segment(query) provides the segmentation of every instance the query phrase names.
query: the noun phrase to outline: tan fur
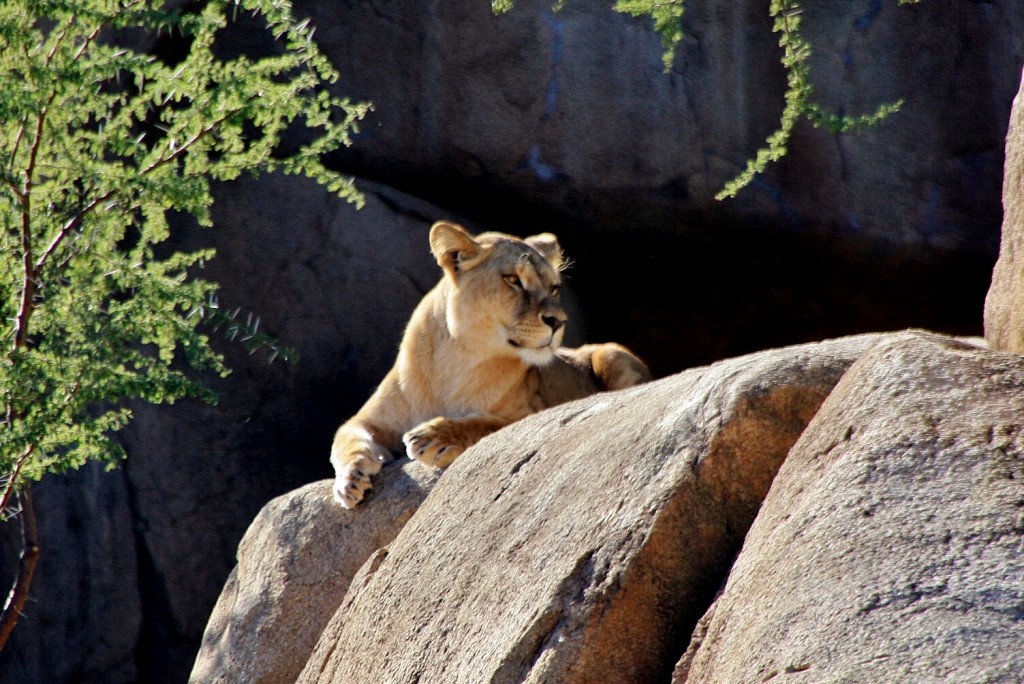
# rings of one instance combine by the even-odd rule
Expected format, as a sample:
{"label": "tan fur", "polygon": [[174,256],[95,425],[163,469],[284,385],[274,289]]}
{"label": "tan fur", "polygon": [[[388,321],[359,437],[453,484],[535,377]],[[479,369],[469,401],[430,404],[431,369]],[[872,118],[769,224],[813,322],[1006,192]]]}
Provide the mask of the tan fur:
{"label": "tan fur", "polygon": [[404,446],[408,456],[437,467],[445,467],[479,439],[518,419],[549,406],[605,389],[620,389],[651,379],[648,369],[637,357],[620,345],[588,345],[575,350],[560,348],[566,316],[557,299],[563,256],[554,235],[544,234],[522,239],[499,233],[484,233],[474,238],[456,224],[438,221],[430,231],[430,249],[444,272],[440,281],[417,306],[403,336],[396,363],[361,410],[337,430],[330,457],[336,473],[334,497],[345,508],[355,507],[372,486],[370,478]]}

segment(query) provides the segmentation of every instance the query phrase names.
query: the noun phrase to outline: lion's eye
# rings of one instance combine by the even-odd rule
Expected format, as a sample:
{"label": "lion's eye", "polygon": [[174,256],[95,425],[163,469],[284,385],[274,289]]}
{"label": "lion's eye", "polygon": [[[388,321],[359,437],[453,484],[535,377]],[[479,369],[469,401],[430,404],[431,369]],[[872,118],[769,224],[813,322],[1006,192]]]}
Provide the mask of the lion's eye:
{"label": "lion's eye", "polygon": [[522,285],[521,281],[517,275],[513,274],[508,274],[503,276],[504,281],[513,288],[518,289],[522,289]]}
{"label": "lion's eye", "polygon": [[560,286],[556,284],[551,286],[550,291],[550,295],[553,297],[557,297],[560,293]]}

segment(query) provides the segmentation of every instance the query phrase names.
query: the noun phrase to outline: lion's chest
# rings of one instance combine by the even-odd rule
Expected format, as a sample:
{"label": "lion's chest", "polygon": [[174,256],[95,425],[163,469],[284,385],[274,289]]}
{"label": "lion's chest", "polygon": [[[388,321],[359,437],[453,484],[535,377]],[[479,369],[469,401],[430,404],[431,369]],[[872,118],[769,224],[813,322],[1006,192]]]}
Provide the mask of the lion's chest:
{"label": "lion's chest", "polygon": [[517,420],[532,412],[529,403],[530,390],[527,386],[526,367],[516,359],[468,360],[464,358],[436,359],[429,373],[403,374],[403,387],[416,423],[440,416],[456,418],[471,415],[487,414]]}

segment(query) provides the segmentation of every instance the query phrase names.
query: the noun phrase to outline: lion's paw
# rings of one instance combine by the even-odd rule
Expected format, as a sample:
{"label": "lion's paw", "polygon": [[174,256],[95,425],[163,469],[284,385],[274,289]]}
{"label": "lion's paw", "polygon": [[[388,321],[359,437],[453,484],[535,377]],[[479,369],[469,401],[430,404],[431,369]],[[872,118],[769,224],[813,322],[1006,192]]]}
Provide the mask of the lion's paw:
{"label": "lion's paw", "polygon": [[333,492],[335,501],[347,509],[352,509],[363,499],[366,492],[372,488],[371,476],[381,471],[381,462],[369,457],[361,456],[355,460],[337,469]]}
{"label": "lion's paw", "polygon": [[431,466],[441,468],[447,467],[464,451],[464,447],[458,442],[455,428],[447,418],[439,417],[423,423],[404,434],[403,439],[409,459],[414,459]]}

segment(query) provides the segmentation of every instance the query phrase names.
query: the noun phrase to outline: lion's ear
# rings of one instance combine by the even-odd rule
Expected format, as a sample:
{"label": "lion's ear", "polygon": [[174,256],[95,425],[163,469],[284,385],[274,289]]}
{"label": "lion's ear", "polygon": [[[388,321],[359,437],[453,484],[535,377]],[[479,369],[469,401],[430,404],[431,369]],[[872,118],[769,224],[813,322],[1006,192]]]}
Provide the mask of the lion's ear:
{"label": "lion's ear", "polygon": [[461,226],[447,221],[438,221],[431,227],[429,239],[431,250],[437,262],[451,277],[475,265],[484,255],[480,244]]}
{"label": "lion's ear", "polygon": [[560,270],[564,261],[564,256],[560,246],[555,235],[546,233],[528,237],[524,241],[543,256],[556,271]]}

